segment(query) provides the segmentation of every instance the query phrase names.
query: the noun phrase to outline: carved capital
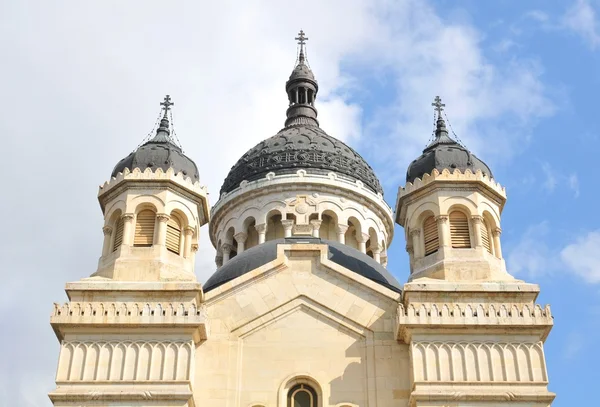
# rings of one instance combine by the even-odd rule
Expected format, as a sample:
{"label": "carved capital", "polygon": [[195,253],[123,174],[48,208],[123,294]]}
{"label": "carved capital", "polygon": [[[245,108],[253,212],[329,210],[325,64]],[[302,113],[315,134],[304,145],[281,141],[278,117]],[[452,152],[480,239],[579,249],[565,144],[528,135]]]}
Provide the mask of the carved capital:
{"label": "carved capital", "polygon": [[223,256],[221,255],[216,255],[215,260],[215,264],[218,266],[216,267],[221,267],[223,263]]}
{"label": "carved capital", "polygon": [[240,232],[234,235],[235,240],[239,243],[245,243],[246,240],[248,236],[247,233],[243,232]]}
{"label": "carved capital", "polygon": [[349,227],[348,225],[338,224],[336,230],[338,234],[345,234],[347,231]]}
{"label": "carved capital", "polygon": [[194,243],[191,245],[191,249],[195,254],[198,251],[199,247],[200,246],[196,243]]}
{"label": "carved capital", "polygon": [[448,219],[448,215],[440,215],[436,217],[436,220],[438,224],[443,224],[447,222],[449,218]]}
{"label": "carved capital", "polygon": [[284,229],[285,230],[291,230],[293,226],[294,221],[292,220],[285,219],[281,221],[282,225]]}
{"label": "carved capital", "polygon": [[226,254],[230,254],[233,247],[231,244],[227,243],[223,243],[221,246],[221,249],[222,253]]}
{"label": "carved capital", "polygon": [[262,223],[264,224],[260,224],[254,225],[255,230],[260,234],[266,233],[267,225],[266,223]]}
{"label": "carved capital", "polygon": [[359,243],[366,243],[370,237],[369,234],[365,233],[359,233],[361,234],[357,234],[356,238]]}
{"label": "carved capital", "polygon": [[411,256],[413,255],[414,251],[412,245],[406,245],[405,249],[407,253]]}
{"label": "carved capital", "polygon": [[502,231],[503,230],[499,227],[495,227],[492,231],[492,235],[495,237],[499,237],[501,235]]}
{"label": "carved capital", "polygon": [[110,235],[112,234],[113,230],[114,229],[110,226],[104,226],[102,229],[103,233],[105,236]]}
{"label": "carved capital", "polygon": [[382,250],[380,246],[374,246],[376,247],[371,247],[371,250],[374,255],[379,254],[381,254]]}
{"label": "carved capital", "polygon": [[125,222],[129,222],[133,221],[134,217],[134,214],[132,213],[127,213],[122,215],[121,214],[121,219]]}
{"label": "carved capital", "polygon": [[159,213],[158,215],[157,213],[157,220],[160,222],[166,223],[167,222],[170,220],[170,216],[167,214],[163,213]]}
{"label": "carved capital", "polygon": [[483,217],[479,215],[475,215],[471,216],[471,219],[474,224],[481,224],[483,221]]}
{"label": "carved capital", "polygon": [[192,236],[194,233],[194,228],[190,226],[186,226],[183,231],[184,235],[187,236]]}
{"label": "carved capital", "polygon": [[319,230],[322,223],[322,220],[311,220],[310,223],[312,226],[313,230]]}
{"label": "carved capital", "polygon": [[411,230],[409,234],[410,234],[410,236],[414,238],[415,237],[419,237],[421,232],[421,230],[419,229],[414,229],[412,230]]}

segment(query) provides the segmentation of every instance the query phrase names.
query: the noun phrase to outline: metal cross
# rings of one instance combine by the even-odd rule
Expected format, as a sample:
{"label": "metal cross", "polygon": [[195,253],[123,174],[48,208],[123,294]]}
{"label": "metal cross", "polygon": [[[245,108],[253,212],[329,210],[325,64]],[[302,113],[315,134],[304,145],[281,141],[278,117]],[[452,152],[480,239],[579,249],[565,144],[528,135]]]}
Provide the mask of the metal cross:
{"label": "metal cross", "polygon": [[441,103],[441,99],[439,96],[435,96],[434,103],[431,104],[436,108],[434,110],[438,113],[438,117],[440,117],[444,107],[445,107],[445,104]]}
{"label": "metal cross", "polygon": [[170,95],[166,95],[163,102],[160,103],[160,105],[164,107],[165,111],[165,116],[167,113],[169,109],[170,111],[170,106],[172,106],[175,104],[171,102],[171,98]]}
{"label": "metal cross", "polygon": [[304,34],[303,30],[300,30],[298,37],[295,38],[295,40],[297,40],[299,45],[303,46],[308,39],[309,38],[305,37],[305,32]]}

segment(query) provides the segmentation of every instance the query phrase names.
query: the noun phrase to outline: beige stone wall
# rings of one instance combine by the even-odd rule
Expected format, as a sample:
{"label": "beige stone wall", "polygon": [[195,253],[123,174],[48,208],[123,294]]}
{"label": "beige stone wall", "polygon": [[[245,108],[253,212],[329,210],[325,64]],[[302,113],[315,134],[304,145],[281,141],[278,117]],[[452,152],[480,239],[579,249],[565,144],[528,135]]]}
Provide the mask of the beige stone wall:
{"label": "beige stone wall", "polygon": [[255,405],[284,406],[285,391],[295,379],[306,380],[314,386],[322,397],[322,406],[407,406],[409,393],[409,347],[395,340],[394,319],[400,295],[328,261],[320,245],[286,245],[279,258],[270,264],[206,294],[207,317],[210,321],[210,337],[196,349],[196,380],[194,386],[194,398],[200,406],[251,406]]}

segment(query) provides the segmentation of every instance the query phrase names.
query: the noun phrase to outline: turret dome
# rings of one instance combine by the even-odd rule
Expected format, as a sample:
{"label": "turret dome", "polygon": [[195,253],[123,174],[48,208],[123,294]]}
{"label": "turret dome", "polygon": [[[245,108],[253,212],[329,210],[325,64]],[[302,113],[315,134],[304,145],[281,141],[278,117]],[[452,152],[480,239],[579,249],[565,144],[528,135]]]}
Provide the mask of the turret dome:
{"label": "turret dome", "polygon": [[[146,168],[150,168],[154,171],[159,168],[166,172],[171,167],[177,175],[180,171],[186,177],[190,177],[194,183],[199,180],[199,174],[198,169],[193,160],[186,156],[171,136],[170,124],[167,115],[168,109],[165,109],[165,115],[161,120],[160,125],[154,137],[140,146],[134,151],[117,163],[112,172],[111,176],[115,177],[118,173],[122,172],[127,168],[131,171],[137,167],[143,172]],[[167,96],[166,100],[163,104],[168,102],[167,107],[171,105]]]}
{"label": "turret dome", "polygon": [[452,171],[457,169],[463,172],[468,169],[474,173],[479,169],[485,175],[492,179],[492,173],[489,167],[481,160],[471,153],[468,149],[451,138],[448,134],[445,122],[441,115],[441,100],[437,96],[436,101],[433,105],[439,109],[436,125],[435,139],[424,149],[422,154],[409,165],[406,176],[406,182],[412,182],[417,178],[421,178],[426,174],[430,174],[435,169],[441,172],[445,169]]}

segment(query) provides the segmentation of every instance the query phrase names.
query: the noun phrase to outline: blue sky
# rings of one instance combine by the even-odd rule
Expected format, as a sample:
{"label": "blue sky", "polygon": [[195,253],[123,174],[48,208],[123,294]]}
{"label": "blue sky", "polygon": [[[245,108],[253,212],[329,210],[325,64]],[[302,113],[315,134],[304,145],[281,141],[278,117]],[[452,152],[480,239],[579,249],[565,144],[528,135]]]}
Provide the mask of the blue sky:
{"label": "blue sky", "polygon": [[[600,358],[594,346],[600,339],[600,218],[594,204],[598,197],[596,160],[600,133],[596,102],[600,81],[600,0],[528,1],[455,1],[367,0],[219,2],[104,1],[99,3],[25,1],[0,3],[0,45],[4,59],[0,67],[4,97],[0,101],[6,199],[0,200],[7,235],[0,237],[3,283],[0,287],[0,321],[5,333],[0,339],[0,406],[50,406],[46,393],[52,389],[59,346],[47,321],[53,302],[65,301],[64,284],[94,273],[100,251],[102,218],[96,199],[98,185],[106,181],[115,163],[135,148],[152,128],[164,93],[173,95],[176,131],[187,153],[197,162],[203,182],[210,188],[212,204],[230,167],[245,151],[282,128],[286,105],[284,84],[296,58],[293,38],[301,27],[308,33],[308,58],[321,86],[317,103],[322,128],[356,148],[377,171],[392,207],[408,163],[419,154],[431,135],[433,114],[430,103],[437,94],[443,98],[451,125],[463,142],[491,167],[497,180],[507,188],[508,200],[502,219],[502,242],[509,273],[541,286],[540,303],[551,303],[556,324],[546,344],[551,390],[558,394],[554,407],[589,404]],[[388,266],[401,282],[406,281],[408,268],[402,229],[397,226]],[[214,271],[214,251],[204,233],[196,273],[202,282]]]}

